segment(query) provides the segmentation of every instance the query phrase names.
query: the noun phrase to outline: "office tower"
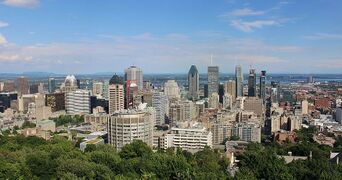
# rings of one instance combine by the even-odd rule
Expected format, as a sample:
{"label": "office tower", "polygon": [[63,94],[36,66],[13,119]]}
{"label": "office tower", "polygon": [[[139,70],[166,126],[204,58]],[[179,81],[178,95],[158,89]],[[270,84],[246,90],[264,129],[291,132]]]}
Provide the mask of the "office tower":
{"label": "office tower", "polygon": [[250,69],[248,83],[248,96],[251,97],[255,97],[256,95],[256,74],[255,69]]}
{"label": "office tower", "polygon": [[208,69],[208,96],[212,96],[210,95],[214,93],[219,93],[219,67],[217,66],[209,66]]}
{"label": "office tower", "polygon": [[143,87],[144,91],[151,91],[153,87],[151,81],[147,80],[145,81],[143,81]]}
{"label": "office tower", "polygon": [[103,95],[102,95],[104,99],[108,100],[109,96],[108,92],[110,91],[108,91],[109,87],[109,81],[104,81],[103,84],[103,90],[102,91]]}
{"label": "office tower", "polygon": [[233,106],[233,100],[234,102],[233,98],[231,94],[225,94],[223,97],[223,108],[226,109],[231,109]]}
{"label": "office tower", "polygon": [[65,79],[65,80],[61,87],[63,93],[64,92],[69,92],[74,91],[79,88],[77,80],[74,75],[68,75]]}
{"label": "office tower", "polygon": [[0,112],[3,113],[6,109],[11,107],[11,101],[13,100],[17,100],[17,93],[13,92],[12,93],[6,92],[8,93],[0,93]]}
{"label": "office tower", "polygon": [[243,74],[241,65],[237,65],[235,69],[235,73],[236,89],[236,97],[240,97],[244,96],[243,91]]}
{"label": "office tower", "polygon": [[336,108],[336,113],[335,114],[337,123],[338,121],[340,125],[341,123],[342,125],[342,108]]}
{"label": "office tower", "polygon": [[262,100],[257,97],[249,97],[245,98],[245,99],[243,103],[243,109],[245,110],[254,112],[258,117],[264,117],[264,109]]}
{"label": "office tower", "polygon": [[56,88],[56,82],[55,78],[49,78],[48,81],[48,92],[51,93],[55,92]]}
{"label": "office tower", "polygon": [[46,94],[45,97],[45,105],[51,107],[51,111],[54,112],[58,111],[65,110],[65,93],[59,92],[61,93],[54,93]]}
{"label": "office tower", "polygon": [[137,85],[139,90],[142,90],[143,88],[143,73],[141,69],[135,66],[131,66],[125,70],[125,81],[135,82]]}
{"label": "office tower", "polygon": [[78,84],[79,82],[78,87],[81,89],[92,91],[93,89],[93,80],[91,79],[83,79],[81,80],[77,80]]}
{"label": "office tower", "polygon": [[12,81],[5,81],[3,87],[2,91],[5,92],[11,92],[15,91],[15,83]]}
{"label": "office tower", "polygon": [[271,84],[271,102],[274,103],[278,103],[280,98],[280,96],[279,83],[272,81]]}
{"label": "office tower", "polygon": [[181,102],[178,102],[170,104],[169,113],[169,117],[171,122],[170,123],[172,126],[176,124],[178,123],[176,122],[181,122],[186,121],[185,116],[185,111],[184,104],[180,103]]}
{"label": "office tower", "polygon": [[133,108],[137,107],[140,103],[141,101],[141,97],[139,93],[139,88],[137,84],[133,81],[128,81],[127,80],[126,85],[125,94],[126,92],[125,99],[125,107],[126,109]]}
{"label": "office tower", "polygon": [[131,143],[135,140],[140,140],[146,143],[147,145],[152,147],[153,141],[153,132],[155,117],[152,113],[144,111],[138,110],[121,110],[111,115],[109,119],[107,124],[108,136],[108,140],[109,144],[113,145],[118,151],[124,146]]}
{"label": "office tower", "polygon": [[38,93],[38,88],[39,84],[32,84],[29,86],[29,90],[30,94],[33,94]]}
{"label": "office tower", "polygon": [[20,77],[19,77],[16,79],[17,83],[17,87],[18,95],[20,96],[26,94],[30,93],[29,92],[29,90],[28,79],[26,77],[22,76]]}
{"label": "office tower", "polygon": [[212,93],[209,97],[209,101],[208,105],[210,109],[211,108],[215,109],[219,108],[219,95],[216,93]]}
{"label": "office tower", "polygon": [[236,81],[230,80],[224,83],[224,95],[228,95],[228,94],[232,96],[233,100],[237,99],[236,98]]}
{"label": "office tower", "polygon": [[103,83],[101,82],[96,82],[94,83],[93,84],[93,89],[92,91],[93,95],[97,97],[98,98],[102,98],[103,90]]}
{"label": "office tower", "polygon": [[263,101],[265,104],[266,100],[266,71],[261,71],[260,82],[260,96],[259,96]]}
{"label": "office tower", "polygon": [[115,75],[110,79],[109,84],[108,90],[109,102],[109,114],[112,114],[117,111],[124,109],[124,104],[125,106],[124,99],[124,83],[123,78],[118,76],[119,75]]}
{"label": "office tower", "polygon": [[66,109],[67,114],[89,114],[90,112],[90,93],[88,90],[84,90],[78,89],[79,90],[71,91],[66,93],[66,99],[65,103]]}
{"label": "office tower", "polygon": [[179,99],[180,97],[180,90],[178,85],[176,81],[174,80],[167,80],[169,81],[165,82],[164,87],[164,92],[166,96],[170,99]]}
{"label": "office tower", "polygon": [[302,114],[305,115],[307,115],[309,113],[308,109],[309,105],[307,100],[303,100],[301,103]]}
{"label": "office tower", "polygon": [[197,69],[195,65],[192,65],[188,73],[188,83],[189,93],[188,95],[189,99],[193,100],[197,100],[198,99],[199,91],[199,74]]}
{"label": "office tower", "polygon": [[260,143],[261,141],[261,128],[259,124],[253,123],[249,123],[245,122],[243,123],[239,123],[235,124],[234,128],[233,133],[236,137],[237,135],[241,141],[252,142],[256,142]]}
{"label": "office tower", "polygon": [[169,113],[169,104],[168,97],[162,92],[154,92],[152,96],[152,107],[154,107],[156,112],[156,120],[155,125],[160,125],[158,126],[165,124],[165,121],[166,117]]}

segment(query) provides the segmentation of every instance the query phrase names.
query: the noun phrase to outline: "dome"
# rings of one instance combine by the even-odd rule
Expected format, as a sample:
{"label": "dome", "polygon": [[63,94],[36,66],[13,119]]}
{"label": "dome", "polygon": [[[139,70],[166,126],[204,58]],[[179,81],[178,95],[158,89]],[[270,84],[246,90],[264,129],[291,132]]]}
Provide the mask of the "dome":
{"label": "dome", "polygon": [[77,80],[74,75],[68,75],[66,78],[64,83],[66,87],[77,86]]}
{"label": "dome", "polygon": [[123,86],[124,83],[123,78],[115,74],[110,80],[109,82],[110,86],[112,84],[122,84]]}

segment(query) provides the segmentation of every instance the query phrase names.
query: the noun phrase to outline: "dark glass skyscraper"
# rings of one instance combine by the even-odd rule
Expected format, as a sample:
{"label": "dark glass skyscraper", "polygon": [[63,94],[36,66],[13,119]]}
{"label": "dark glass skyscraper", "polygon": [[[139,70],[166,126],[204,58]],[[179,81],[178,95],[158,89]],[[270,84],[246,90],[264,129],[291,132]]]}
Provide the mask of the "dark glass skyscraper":
{"label": "dark glass skyscraper", "polygon": [[248,83],[248,96],[251,97],[255,97],[256,95],[256,76],[255,69],[250,69]]}
{"label": "dark glass skyscraper", "polygon": [[188,94],[189,99],[194,100],[198,99],[199,85],[199,74],[197,69],[195,65],[192,65],[189,71],[188,76],[189,96]]}
{"label": "dark glass skyscraper", "polygon": [[236,96],[239,97],[243,96],[243,77],[242,68],[239,64],[237,67],[236,65],[235,72],[236,90]]}
{"label": "dark glass skyscraper", "polygon": [[219,91],[219,67],[217,66],[209,66],[208,69],[208,95],[209,97],[213,94],[211,93],[218,93]]}
{"label": "dark glass skyscraper", "polygon": [[260,93],[259,97],[263,100],[263,103],[265,103],[266,97],[266,71],[261,71],[260,80]]}
{"label": "dark glass skyscraper", "polygon": [[55,78],[49,78],[48,81],[48,89],[49,93],[53,93],[56,89],[56,82]]}

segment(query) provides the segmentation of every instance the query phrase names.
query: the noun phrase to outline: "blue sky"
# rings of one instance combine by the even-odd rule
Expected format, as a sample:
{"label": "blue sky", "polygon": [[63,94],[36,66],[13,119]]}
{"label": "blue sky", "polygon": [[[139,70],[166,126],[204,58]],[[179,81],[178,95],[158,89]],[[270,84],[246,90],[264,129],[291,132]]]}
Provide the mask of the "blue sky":
{"label": "blue sky", "polygon": [[246,73],[250,66],[259,70],[266,70],[271,73],[342,73],[342,1],[334,0],[286,1],[242,0],[174,0],[170,1],[156,0],[48,0],[0,0],[0,72],[13,72],[40,71],[62,73],[78,73],[121,72],[125,68],[131,65],[141,66],[146,73],[186,73],[192,64],[196,65],[201,73],[206,72],[206,68],[211,62],[209,57],[213,56],[213,64],[220,65],[220,72],[233,73],[235,64],[242,64]]}

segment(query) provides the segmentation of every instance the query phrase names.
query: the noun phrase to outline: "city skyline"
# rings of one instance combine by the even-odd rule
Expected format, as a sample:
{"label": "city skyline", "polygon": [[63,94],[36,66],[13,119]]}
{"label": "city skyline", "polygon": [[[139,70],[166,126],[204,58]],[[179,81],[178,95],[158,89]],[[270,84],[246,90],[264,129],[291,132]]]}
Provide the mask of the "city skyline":
{"label": "city skyline", "polygon": [[[18,73],[32,71],[72,74],[77,74],[105,72],[121,72],[124,68],[134,65],[141,67],[146,74],[155,73],[186,73],[192,64],[196,65],[200,74],[205,73],[213,54],[213,65],[219,66],[222,73],[233,73],[236,65],[241,64],[246,71],[251,66],[259,71],[266,70],[271,74],[276,73],[299,73],[304,74],[323,73],[340,73],[342,58],[340,50],[342,43],[342,27],[339,23],[342,17],[339,10],[342,5],[341,1],[315,1],[311,2],[293,1],[262,2],[225,0],[217,1],[175,1],[169,2],[149,1],[137,3],[132,1],[107,1],[103,2],[91,1],[51,1],[29,0],[25,1],[5,0],[0,3],[0,73]],[[319,8],[324,7],[324,12]]]}

